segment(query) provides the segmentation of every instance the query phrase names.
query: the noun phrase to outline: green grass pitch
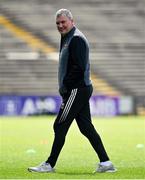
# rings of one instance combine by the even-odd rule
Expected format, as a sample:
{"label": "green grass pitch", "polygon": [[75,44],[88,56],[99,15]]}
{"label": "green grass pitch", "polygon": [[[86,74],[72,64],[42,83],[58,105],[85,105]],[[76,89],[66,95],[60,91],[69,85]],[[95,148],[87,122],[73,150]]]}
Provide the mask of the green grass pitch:
{"label": "green grass pitch", "polygon": [[102,138],[104,144],[111,159],[116,166],[118,170],[116,173],[100,173],[93,174],[92,172],[94,171],[99,160],[87,139],[80,133],[75,121],[73,123],[68,133],[64,147],[60,154],[56,167],[55,165],[56,173],[31,173],[27,171],[27,167],[37,165],[46,159],[50,152],[54,134],[53,129],[54,116],[38,116],[36,117],[1,117],[0,120],[0,169],[0,178],[3,179],[144,179],[145,177],[145,117],[140,117],[134,116],[130,117],[98,118],[93,118],[93,123]]}

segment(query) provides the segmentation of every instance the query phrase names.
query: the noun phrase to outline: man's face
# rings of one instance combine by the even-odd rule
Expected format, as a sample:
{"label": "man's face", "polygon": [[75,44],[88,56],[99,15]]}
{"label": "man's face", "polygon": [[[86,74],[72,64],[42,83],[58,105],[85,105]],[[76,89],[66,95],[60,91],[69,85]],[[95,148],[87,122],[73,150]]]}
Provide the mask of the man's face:
{"label": "man's face", "polygon": [[67,17],[62,15],[63,16],[60,16],[56,18],[56,22],[57,28],[60,33],[62,36],[66,34],[71,30],[74,25],[74,24],[73,20],[72,20]]}

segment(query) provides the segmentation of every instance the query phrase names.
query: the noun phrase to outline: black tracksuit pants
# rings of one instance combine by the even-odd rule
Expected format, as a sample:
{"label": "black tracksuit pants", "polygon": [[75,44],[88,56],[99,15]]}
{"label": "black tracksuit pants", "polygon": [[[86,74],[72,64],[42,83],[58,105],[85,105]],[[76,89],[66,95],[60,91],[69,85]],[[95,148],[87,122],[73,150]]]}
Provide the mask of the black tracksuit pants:
{"label": "black tracksuit pants", "polygon": [[71,124],[74,118],[75,119],[76,119],[77,124],[82,134],[87,137],[97,154],[101,162],[109,160],[109,158],[106,152],[100,137],[98,133],[96,131],[91,121],[90,109],[89,102],[93,90],[92,85],[88,86],[86,86],[86,87],[73,89],[63,97],[63,101],[60,110],[56,119],[54,123],[54,129],[55,135],[53,144],[50,156],[49,157],[46,162],[50,164],[53,168],[55,166],[57,159],[62,148],[64,144],[66,135]]}

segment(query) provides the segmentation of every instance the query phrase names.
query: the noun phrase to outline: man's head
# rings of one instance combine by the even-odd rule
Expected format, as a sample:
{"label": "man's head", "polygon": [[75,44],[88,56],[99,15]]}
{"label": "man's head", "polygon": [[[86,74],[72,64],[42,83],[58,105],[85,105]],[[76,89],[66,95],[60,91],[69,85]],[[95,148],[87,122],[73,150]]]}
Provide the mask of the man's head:
{"label": "man's head", "polygon": [[57,28],[61,35],[64,36],[66,34],[73,28],[74,24],[73,17],[70,11],[66,9],[61,9],[57,11],[56,14],[56,22]]}

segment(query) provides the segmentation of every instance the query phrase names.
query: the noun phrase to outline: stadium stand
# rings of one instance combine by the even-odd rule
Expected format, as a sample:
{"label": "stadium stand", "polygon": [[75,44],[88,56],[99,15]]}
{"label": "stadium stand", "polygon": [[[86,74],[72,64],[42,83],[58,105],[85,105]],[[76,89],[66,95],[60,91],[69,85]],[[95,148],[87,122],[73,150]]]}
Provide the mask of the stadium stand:
{"label": "stadium stand", "polygon": [[[134,96],[139,106],[145,106],[145,32],[143,26],[145,19],[145,0],[118,0],[120,1],[112,0],[76,0],[70,1],[64,0],[60,1],[52,0],[27,0],[23,1],[13,0],[1,0],[0,3],[0,54],[0,94],[7,94],[13,93],[20,94],[57,94],[57,62],[55,61],[58,57],[52,56],[58,51],[59,35],[55,26],[54,15],[57,9],[64,8],[71,9],[78,27],[85,33],[89,40],[91,49],[90,56],[92,66],[92,77],[95,89],[93,94],[121,95],[129,95]],[[28,57],[25,59],[18,56],[18,60],[12,58],[14,52],[24,53],[25,52],[34,54],[37,58]],[[9,22],[4,21],[5,17]],[[41,47],[36,44],[43,44]],[[31,38],[26,38],[27,36],[31,36]],[[12,29],[12,23],[14,26]]]}

